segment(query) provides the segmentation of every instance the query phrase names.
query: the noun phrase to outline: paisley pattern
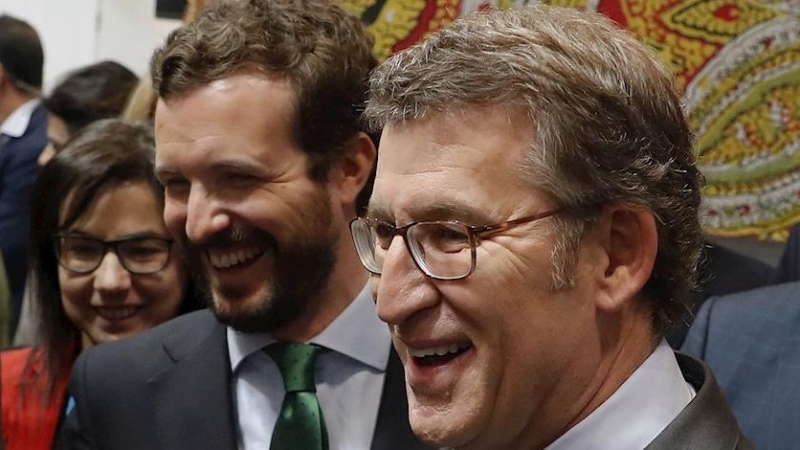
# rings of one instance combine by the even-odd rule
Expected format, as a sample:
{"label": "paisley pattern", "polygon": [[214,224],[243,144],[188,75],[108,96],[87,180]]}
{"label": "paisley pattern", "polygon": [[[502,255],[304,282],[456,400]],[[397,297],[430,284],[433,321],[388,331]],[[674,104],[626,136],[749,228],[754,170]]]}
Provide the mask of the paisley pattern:
{"label": "paisley pattern", "polygon": [[[787,226],[800,221],[800,3],[794,0],[546,0],[544,3],[601,12],[631,31],[654,49],[676,76],[676,86],[684,95],[688,120],[697,140],[698,163],[706,177],[704,223],[708,233],[723,236],[756,236],[775,239],[785,238]],[[339,0],[343,6],[366,22],[376,38],[375,54],[381,60],[421,39],[460,16],[481,9],[518,7],[534,1],[514,0]]]}

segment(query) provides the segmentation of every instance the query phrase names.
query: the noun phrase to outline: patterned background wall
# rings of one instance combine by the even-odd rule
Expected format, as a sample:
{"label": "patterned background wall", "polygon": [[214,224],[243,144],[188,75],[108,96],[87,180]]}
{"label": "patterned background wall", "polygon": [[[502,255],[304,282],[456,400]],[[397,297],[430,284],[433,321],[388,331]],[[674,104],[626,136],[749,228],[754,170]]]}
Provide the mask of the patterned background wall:
{"label": "patterned background wall", "polygon": [[[695,133],[699,164],[706,177],[704,220],[708,233],[720,236],[754,236],[771,239],[785,239],[787,226],[800,221],[800,0],[552,0],[545,3],[602,12],[634,33],[653,48],[676,75],[677,85],[683,94],[690,125]],[[367,23],[376,38],[375,54],[381,59],[414,43],[429,33],[447,25],[456,17],[479,9],[516,7],[532,2],[517,0],[340,0],[344,6]]]}

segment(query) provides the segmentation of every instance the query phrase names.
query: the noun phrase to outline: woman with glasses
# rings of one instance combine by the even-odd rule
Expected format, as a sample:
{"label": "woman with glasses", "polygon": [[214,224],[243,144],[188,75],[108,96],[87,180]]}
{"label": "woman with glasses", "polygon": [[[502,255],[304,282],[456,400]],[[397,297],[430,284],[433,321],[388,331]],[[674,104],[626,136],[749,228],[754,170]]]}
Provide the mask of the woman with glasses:
{"label": "woman with glasses", "polygon": [[30,266],[36,281],[31,287],[39,316],[39,346],[2,352],[2,393],[3,435],[8,449],[49,449],[62,416],[69,406],[65,404],[66,388],[72,364],[82,349],[108,341],[122,339],[172,318],[184,310],[196,309],[184,266],[163,224],[163,191],[153,175],[154,148],[152,130],[147,125],[129,125],[117,120],[105,120],[91,125],[73,137],[61,152],[43,167],[34,192],[32,218],[32,248]]}

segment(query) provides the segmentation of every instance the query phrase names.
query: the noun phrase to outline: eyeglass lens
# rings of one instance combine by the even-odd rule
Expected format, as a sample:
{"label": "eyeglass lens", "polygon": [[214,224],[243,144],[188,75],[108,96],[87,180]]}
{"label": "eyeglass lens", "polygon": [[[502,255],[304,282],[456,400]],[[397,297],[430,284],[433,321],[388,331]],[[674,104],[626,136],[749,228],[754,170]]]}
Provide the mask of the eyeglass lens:
{"label": "eyeglass lens", "polygon": [[[468,228],[464,225],[452,222],[420,222],[408,228],[405,235],[407,245],[416,263],[425,272],[434,277],[446,279],[463,277],[469,274],[472,269],[472,245]],[[369,269],[377,274],[381,273],[387,251],[395,234],[395,228],[382,222],[365,220],[354,222],[353,231],[360,256]]]}
{"label": "eyeglass lens", "polygon": [[132,273],[143,274],[156,272],[162,270],[168,262],[170,242],[166,239],[145,237],[125,240],[108,243],[97,239],[73,236],[63,236],[58,239],[59,260],[62,266],[77,273],[87,273],[96,270],[100,265],[107,251],[107,247],[111,246],[115,251],[123,266]]}

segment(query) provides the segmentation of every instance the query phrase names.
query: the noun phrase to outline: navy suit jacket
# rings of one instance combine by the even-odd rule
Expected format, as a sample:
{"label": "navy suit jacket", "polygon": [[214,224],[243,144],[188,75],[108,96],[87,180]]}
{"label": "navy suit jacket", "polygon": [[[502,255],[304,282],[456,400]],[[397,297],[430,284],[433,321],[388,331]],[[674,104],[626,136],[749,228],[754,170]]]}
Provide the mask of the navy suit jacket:
{"label": "navy suit jacket", "polygon": [[[233,450],[237,448],[230,363],[227,348],[226,328],[207,309],[182,316],[155,328],[121,341],[100,345],[83,352],[74,366],[70,391],[76,402],[76,408],[66,419],[56,448],[132,450],[151,449],[180,450]],[[393,350],[387,369],[371,450],[428,450],[413,434],[408,421],[408,410],[402,364]],[[364,420],[355,416],[352,420]]]}
{"label": "navy suit jacket", "polygon": [[794,450],[800,447],[800,283],[796,282],[767,287],[722,297],[712,298],[704,304],[690,329],[682,350],[705,360],[713,370],[745,434],[759,450]]}
{"label": "navy suit jacket", "polygon": [[47,143],[47,115],[43,105],[38,105],[32,113],[28,127],[22,136],[15,138],[8,136],[0,136],[0,247],[7,272],[12,296],[10,329],[12,337],[19,318],[27,270],[27,260],[30,219],[30,207],[31,193],[39,171],[37,160]]}
{"label": "navy suit jacket", "polygon": [[667,334],[666,339],[673,348],[679,349],[684,341],[691,322],[705,301],[712,297],[741,292],[772,284],[773,270],[769,265],[751,257],[712,243],[706,242],[703,247],[698,270],[698,288],[692,292],[690,307],[692,312],[690,321],[677,324]]}

